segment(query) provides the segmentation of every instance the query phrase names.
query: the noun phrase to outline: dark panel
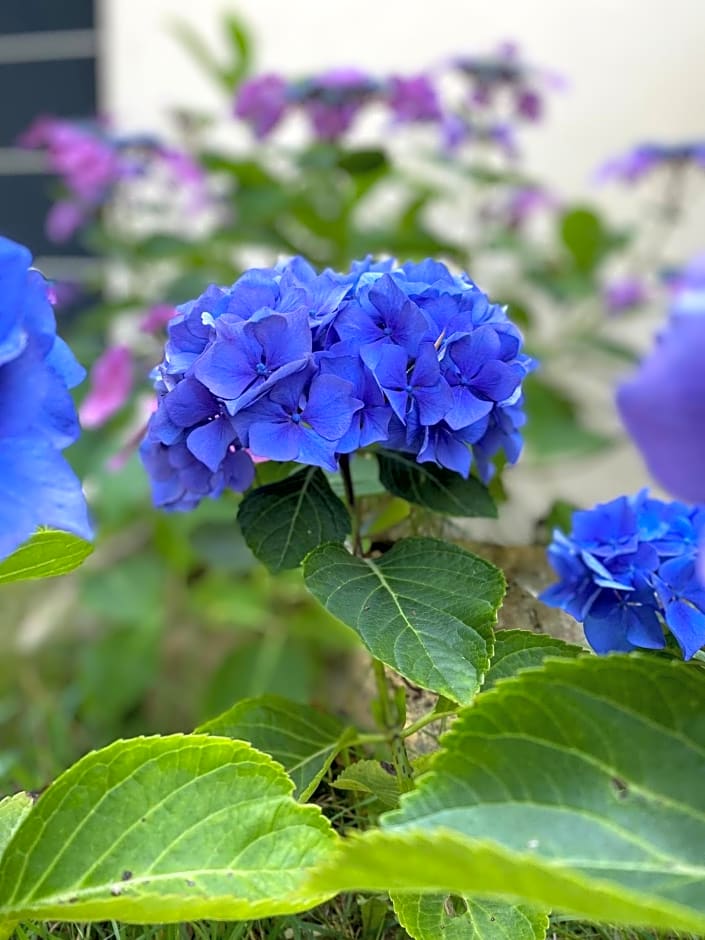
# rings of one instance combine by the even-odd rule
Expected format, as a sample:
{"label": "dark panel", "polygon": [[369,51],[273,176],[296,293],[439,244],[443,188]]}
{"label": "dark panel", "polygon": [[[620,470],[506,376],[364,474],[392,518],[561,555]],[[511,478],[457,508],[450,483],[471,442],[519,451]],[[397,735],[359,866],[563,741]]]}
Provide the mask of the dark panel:
{"label": "dark panel", "polygon": [[86,255],[75,240],[57,245],[49,241],[44,232],[44,221],[51,204],[49,194],[52,184],[50,179],[41,175],[9,175],[0,177],[0,233],[28,246],[34,255]]}
{"label": "dark panel", "polygon": [[15,33],[69,29],[91,28],[94,24],[93,0],[0,0],[0,33]]}
{"label": "dark panel", "polygon": [[38,114],[49,114],[66,117],[88,117],[96,113],[95,63],[92,59],[69,60],[0,64],[0,89],[13,89],[11,94],[3,94],[0,122],[0,146],[13,146],[18,136]]}

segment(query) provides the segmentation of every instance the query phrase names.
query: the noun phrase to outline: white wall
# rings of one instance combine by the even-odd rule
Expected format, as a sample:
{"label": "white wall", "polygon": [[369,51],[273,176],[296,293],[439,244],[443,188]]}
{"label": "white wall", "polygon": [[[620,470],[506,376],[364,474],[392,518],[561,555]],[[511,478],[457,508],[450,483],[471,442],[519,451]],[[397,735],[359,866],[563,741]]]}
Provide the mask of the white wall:
{"label": "white wall", "polygon": [[[219,13],[234,9],[244,17],[258,38],[258,67],[300,74],[326,66],[352,64],[378,71],[420,68],[452,52],[489,49],[501,40],[517,39],[533,61],[568,76],[570,89],[553,95],[545,126],[527,130],[523,138],[530,168],[569,196],[597,196],[620,216],[633,212],[634,200],[614,187],[595,193],[589,181],[592,170],[608,155],[645,139],[674,141],[705,136],[705,0],[394,0],[165,0],[101,0],[105,54],[102,101],[122,128],[167,130],[166,112],[170,106],[189,105],[227,112],[228,106],[168,32],[169,23],[183,18],[215,44],[219,39]],[[527,502],[538,508],[549,490],[585,502],[635,488],[648,482],[636,455],[626,450],[604,462],[574,465],[571,473],[557,467],[537,474],[533,484],[525,471],[517,482]],[[705,249],[705,175],[690,208],[688,225],[674,248],[685,252]],[[644,320],[644,335],[652,329]]]}
{"label": "white wall", "polygon": [[165,108],[179,104],[225,106],[169,33],[168,24],[178,18],[187,21],[215,43],[218,39],[219,13],[235,9],[251,26],[257,36],[260,67],[298,73],[340,63],[356,64],[373,70],[416,69],[453,51],[488,49],[502,39],[517,39],[534,62],[548,66],[570,78],[571,90],[554,96],[547,128],[526,135],[532,165],[548,172],[569,191],[580,191],[591,169],[609,152],[644,138],[671,139],[705,135],[703,96],[705,89],[705,2],[701,0],[465,0],[239,0],[101,0],[106,54],[103,83],[105,108],[128,126],[164,126]]}

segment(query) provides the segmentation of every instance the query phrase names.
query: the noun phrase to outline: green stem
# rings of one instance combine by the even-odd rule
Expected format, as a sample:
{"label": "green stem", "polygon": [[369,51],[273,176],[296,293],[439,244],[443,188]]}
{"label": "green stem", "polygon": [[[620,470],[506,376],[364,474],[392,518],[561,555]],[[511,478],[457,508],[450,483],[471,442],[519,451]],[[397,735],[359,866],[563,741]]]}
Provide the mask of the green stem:
{"label": "green stem", "polygon": [[402,738],[407,738],[418,732],[428,725],[446,718],[457,715],[457,710],[449,711],[438,712],[432,711],[422,716],[414,722],[402,730],[401,735]]}

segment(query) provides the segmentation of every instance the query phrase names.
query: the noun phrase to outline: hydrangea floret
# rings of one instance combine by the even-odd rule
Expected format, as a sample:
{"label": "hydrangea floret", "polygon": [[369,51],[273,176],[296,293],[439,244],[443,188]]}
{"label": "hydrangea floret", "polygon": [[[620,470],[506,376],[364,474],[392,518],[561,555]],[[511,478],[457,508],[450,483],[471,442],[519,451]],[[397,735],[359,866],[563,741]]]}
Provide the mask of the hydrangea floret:
{"label": "hydrangea floret", "polygon": [[25,247],[5,238],[0,238],[0,558],[6,557],[30,537],[39,526],[61,529],[90,540],[92,534],[81,486],[61,452],[79,437],[79,425],[69,390],[83,379],[84,372],[67,345],[56,334],[56,324],[49,298],[49,285],[38,271],[31,269],[31,254]]}
{"label": "hydrangea floret", "polygon": [[522,382],[534,363],[522,351],[522,336],[501,306],[494,304],[465,274],[453,275],[445,265],[431,260],[400,265],[392,260],[355,262],[348,273],[317,272],[301,257],[271,268],[249,270],[229,288],[211,286],[202,296],[182,306],[169,323],[164,359],[154,372],[159,401],[141,448],[142,459],[152,479],[155,503],[171,509],[190,509],[205,497],[217,497],[225,489],[246,491],[254,477],[253,458],[301,463],[335,471],[341,456],[374,444],[402,451],[468,477],[472,466],[485,483],[494,473],[494,458],[502,451],[510,463],[519,458],[523,422]]}
{"label": "hydrangea floret", "polygon": [[97,210],[111,198],[117,186],[127,180],[145,176],[153,171],[166,173],[169,179],[190,191],[195,206],[205,199],[205,175],[199,164],[187,153],[167,145],[151,135],[118,136],[101,124],[66,120],[51,116],[40,116],[18,137],[19,146],[44,151],[48,170],[59,178],[65,190],[65,195],[51,207],[45,225],[47,236],[54,242],[66,242],[95,215]]}
{"label": "hydrangea floret", "polygon": [[699,542],[705,530],[705,509],[678,502],[666,502],[653,498],[645,490],[634,496],[623,496],[589,510],[574,512],[570,535],[556,530],[547,557],[561,580],[542,593],[541,599],[549,605],[562,608],[583,624],[587,641],[597,653],[626,652],[638,649],[664,649],[669,633],[681,648],[684,658],[689,659],[705,644],[705,587],[698,578],[696,567]]}

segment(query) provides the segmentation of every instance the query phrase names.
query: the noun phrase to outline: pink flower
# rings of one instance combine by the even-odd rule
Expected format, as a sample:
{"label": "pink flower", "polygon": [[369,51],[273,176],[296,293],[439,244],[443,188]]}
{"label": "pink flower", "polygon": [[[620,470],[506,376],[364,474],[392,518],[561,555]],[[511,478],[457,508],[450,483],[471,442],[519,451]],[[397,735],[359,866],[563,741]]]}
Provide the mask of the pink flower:
{"label": "pink flower", "polygon": [[85,428],[93,428],[100,427],[122,407],[129,397],[133,383],[133,362],[131,350],[124,346],[114,346],[107,349],[94,364],[90,373],[90,390],[79,409],[80,424]]}
{"label": "pink flower", "polygon": [[176,315],[177,311],[174,307],[168,304],[158,304],[151,307],[139,323],[139,327],[142,332],[153,334],[159,331]]}

